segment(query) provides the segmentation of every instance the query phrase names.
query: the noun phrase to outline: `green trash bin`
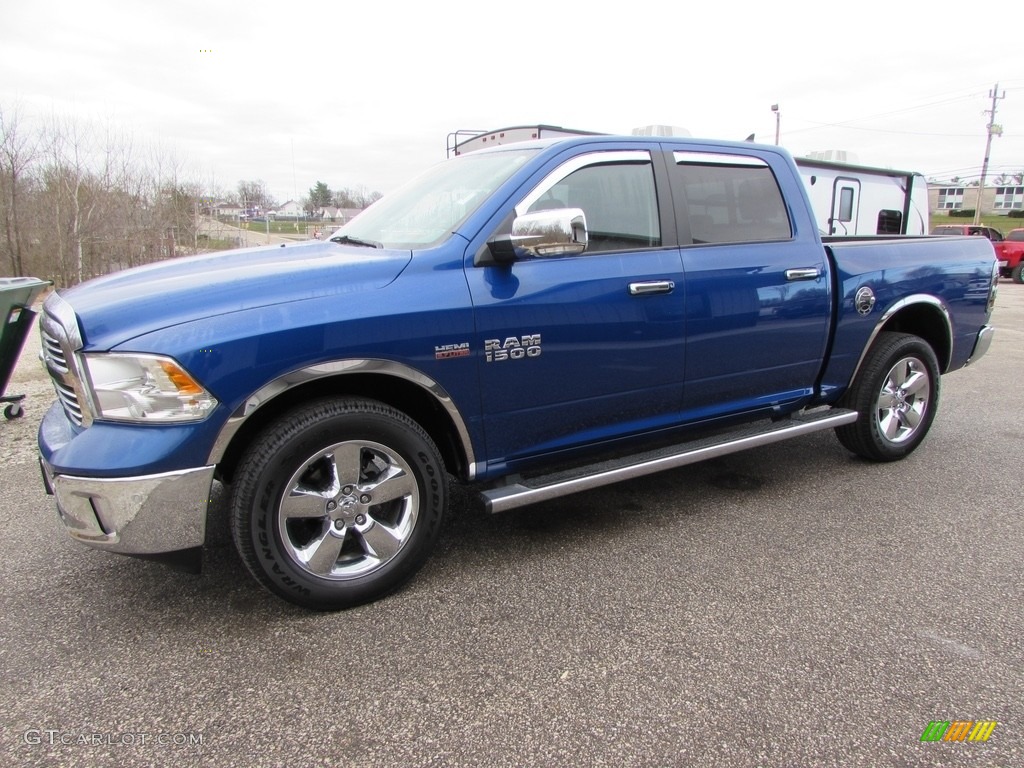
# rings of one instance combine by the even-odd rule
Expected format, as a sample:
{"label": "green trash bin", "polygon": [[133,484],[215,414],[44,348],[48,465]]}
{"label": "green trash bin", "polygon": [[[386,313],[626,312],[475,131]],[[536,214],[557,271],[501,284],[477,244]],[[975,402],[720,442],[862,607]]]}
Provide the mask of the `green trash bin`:
{"label": "green trash bin", "polygon": [[31,307],[41,291],[53,283],[33,277],[0,277],[0,367],[0,403],[5,403],[4,416],[8,419],[18,418],[23,415],[22,401],[25,395],[7,395],[6,390],[29,329],[31,327],[36,314]]}

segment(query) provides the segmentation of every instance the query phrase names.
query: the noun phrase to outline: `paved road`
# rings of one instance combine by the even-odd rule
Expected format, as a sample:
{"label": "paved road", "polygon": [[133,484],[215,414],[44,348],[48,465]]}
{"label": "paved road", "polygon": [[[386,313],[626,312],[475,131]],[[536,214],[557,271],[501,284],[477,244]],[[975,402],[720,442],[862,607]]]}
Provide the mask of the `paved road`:
{"label": "paved road", "polygon": [[[294,608],[259,589],[222,537],[201,577],[85,549],[62,534],[31,457],[32,432],[49,396],[32,360],[23,358],[14,385],[31,392],[26,420],[1,424],[0,522],[5,531],[0,608],[0,765],[23,766],[907,766],[1024,766],[1024,552],[1020,460],[1024,436],[1019,394],[1024,365],[1024,286],[1003,282],[995,318],[1000,330],[988,358],[944,379],[940,415],[925,446],[904,462],[877,466],[852,458],[826,433],[489,519],[458,503],[433,560],[409,587],[380,603],[337,614],[314,614]],[[998,720],[987,743],[922,743],[919,739],[931,720]]]}

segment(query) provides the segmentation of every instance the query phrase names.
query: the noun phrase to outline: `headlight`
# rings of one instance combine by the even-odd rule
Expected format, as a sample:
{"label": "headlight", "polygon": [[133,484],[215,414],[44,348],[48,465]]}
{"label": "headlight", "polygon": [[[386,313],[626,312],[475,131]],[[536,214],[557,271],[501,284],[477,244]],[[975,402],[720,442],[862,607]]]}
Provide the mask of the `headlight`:
{"label": "headlight", "polygon": [[174,360],[161,356],[107,353],[82,355],[96,418],[138,422],[170,422],[197,421],[206,417],[217,406],[217,400],[199,384]]}

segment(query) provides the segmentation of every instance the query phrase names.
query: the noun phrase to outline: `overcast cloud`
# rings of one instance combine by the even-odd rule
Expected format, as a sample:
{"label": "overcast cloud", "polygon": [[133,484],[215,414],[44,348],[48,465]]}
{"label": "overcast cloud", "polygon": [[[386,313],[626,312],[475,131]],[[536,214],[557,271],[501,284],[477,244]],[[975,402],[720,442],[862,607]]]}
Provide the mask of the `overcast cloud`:
{"label": "overcast cloud", "polygon": [[780,104],[782,144],[797,156],[824,149],[852,150],[862,164],[918,170],[931,177],[978,177],[984,154],[989,91],[999,82],[998,122],[1005,132],[993,141],[989,181],[998,173],[1024,170],[1024,54],[1021,50],[1024,2],[996,0],[974,8],[961,2],[760,3],[756,8],[737,3],[611,4],[526,0],[513,3],[318,2],[136,2],[38,0],[6,4],[0,15],[0,105],[41,120],[53,113],[112,124],[174,153],[200,183],[232,190],[239,179],[262,179],[280,200],[302,195],[319,179],[333,188],[362,185],[386,193],[414,173],[444,158],[446,134],[452,130],[542,123],[625,134],[638,125],[665,124],[685,127],[695,136],[775,142],[775,119],[770,105]]}

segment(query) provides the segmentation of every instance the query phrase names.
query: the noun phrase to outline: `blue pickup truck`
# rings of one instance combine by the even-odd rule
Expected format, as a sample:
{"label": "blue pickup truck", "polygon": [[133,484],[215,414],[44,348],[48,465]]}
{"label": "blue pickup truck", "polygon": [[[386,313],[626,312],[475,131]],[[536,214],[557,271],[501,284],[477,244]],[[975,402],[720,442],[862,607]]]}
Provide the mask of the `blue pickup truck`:
{"label": "blue pickup truck", "polygon": [[212,483],[230,487],[230,527],[241,558],[258,582],[287,600],[315,609],[337,609],[377,599],[409,579],[429,556],[448,506],[451,481],[466,484],[493,513],[824,429],[833,429],[848,450],[878,461],[900,460],[921,444],[937,412],[941,376],[983,356],[993,336],[989,321],[999,275],[991,244],[983,238],[820,238],[794,160],[778,147],[684,139],[584,136],[500,146],[445,161],[368,209],[326,241],[241,250],[173,260],[107,276],[49,296],[41,318],[43,356],[59,398],[40,423],[39,444],[45,483],[72,538],[103,550],[196,566],[205,540]]}

